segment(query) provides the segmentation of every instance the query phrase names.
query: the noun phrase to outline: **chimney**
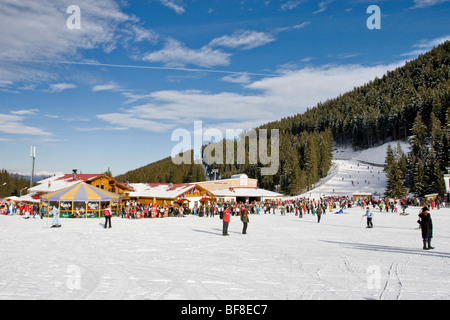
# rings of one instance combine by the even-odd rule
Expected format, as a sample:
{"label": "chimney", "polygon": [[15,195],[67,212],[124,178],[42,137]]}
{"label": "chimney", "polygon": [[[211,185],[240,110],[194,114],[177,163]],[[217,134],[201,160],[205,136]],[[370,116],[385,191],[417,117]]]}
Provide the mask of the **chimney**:
{"label": "chimney", "polygon": [[77,176],[77,169],[73,169],[73,180],[76,180]]}

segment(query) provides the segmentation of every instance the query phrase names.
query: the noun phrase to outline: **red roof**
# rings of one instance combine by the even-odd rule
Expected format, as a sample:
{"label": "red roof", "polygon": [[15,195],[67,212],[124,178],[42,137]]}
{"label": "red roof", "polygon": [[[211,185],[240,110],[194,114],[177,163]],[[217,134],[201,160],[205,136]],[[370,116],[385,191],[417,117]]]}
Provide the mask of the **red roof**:
{"label": "red roof", "polygon": [[65,175],[57,179],[57,180],[61,180],[75,181],[86,181],[99,177],[104,175],[102,174],[76,174],[76,179],[74,180],[73,178],[73,174],[65,174]]}

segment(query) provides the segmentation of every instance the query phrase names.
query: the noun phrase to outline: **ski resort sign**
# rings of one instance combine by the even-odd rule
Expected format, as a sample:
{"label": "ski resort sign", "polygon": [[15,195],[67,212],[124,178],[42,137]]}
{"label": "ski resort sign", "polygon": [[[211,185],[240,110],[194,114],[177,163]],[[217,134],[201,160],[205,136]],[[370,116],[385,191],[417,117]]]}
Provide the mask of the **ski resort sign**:
{"label": "ski resort sign", "polygon": [[[227,129],[224,136],[221,130],[214,128],[203,129],[202,121],[194,121],[194,132],[193,137],[189,130],[185,129],[176,129],[171,136],[171,140],[180,142],[172,149],[171,156],[174,164],[191,164],[193,159],[194,163],[211,165],[216,164],[240,164],[261,165],[261,175],[274,175],[278,172],[279,166],[279,129],[274,129],[270,130],[270,146],[269,144],[268,129],[263,129],[243,131],[242,129]],[[248,148],[246,148],[246,143],[248,139]],[[194,151],[192,156],[190,151]],[[206,141],[207,145],[203,146]]]}

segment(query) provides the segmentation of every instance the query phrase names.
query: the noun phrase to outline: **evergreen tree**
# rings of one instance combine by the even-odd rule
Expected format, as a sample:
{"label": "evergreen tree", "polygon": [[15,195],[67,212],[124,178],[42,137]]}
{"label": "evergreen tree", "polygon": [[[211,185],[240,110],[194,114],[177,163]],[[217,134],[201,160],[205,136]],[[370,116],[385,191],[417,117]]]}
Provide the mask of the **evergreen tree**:
{"label": "evergreen tree", "polygon": [[0,172],[0,198],[12,196],[20,196],[20,191],[30,186],[30,182],[23,177],[16,174],[12,174],[3,168]]}
{"label": "evergreen tree", "polygon": [[104,172],[105,175],[111,177],[112,177],[112,173],[109,167],[108,166],[108,170]]}
{"label": "evergreen tree", "polygon": [[418,159],[416,163],[416,167],[414,173],[414,193],[417,197],[421,197],[425,196],[427,187],[425,177],[424,166],[422,160]]}
{"label": "evergreen tree", "polygon": [[425,181],[426,185],[424,190],[426,194],[433,194],[437,193],[442,196],[445,192],[445,187],[442,172],[439,167],[439,162],[437,161],[436,152],[432,148],[428,154],[425,169],[424,167],[425,175]]}
{"label": "evergreen tree", "polygon": [[395,161],[395,157],[394,152],[390,144],[388,144],[387,149],[384,167],[384,170],[387,175],[389,175],[391,171]]}
{"label": "evergreen tree", "polygon": [[408,185],[406,180],[408,179],[408,159],[403,150],[401,146],[400,142],[398,142],[396,152],[396,158],[398,159],[398,163],[400,170],[402,174],[402,178],[405,182],[406,187]]}
{"label": "evergreen tree", "polygon": [[424,161],[426,157],[427,151],[426,142],[427,132],[427,128],[423,122],[421,114],[418,112],[412,129],[412,134],[409,138],[411,145],[411,151],[415,158]]}
{"label": "evergreen tree", "polygon": [[404,184],[404,180],[402,177],[402,172],[400,168],[399,161],[396,157],[393,150],[389,143],[387,150],[387,154],[385,162],[385,170],[387,178],[387,184],[385,192],[385,196],[392,198],[404,198],[407,194],[407,189]]}
{"label": "evergreen tree", "polygon": [[397,162],[394,162],[393,166],[391,168],[387,177],[388,180],[387,185],[385,192],[385,196],[392,198],[402,198],[406,196],[408,192],[404,184],[404,180],[402,179],[402,175],[401,171]]}

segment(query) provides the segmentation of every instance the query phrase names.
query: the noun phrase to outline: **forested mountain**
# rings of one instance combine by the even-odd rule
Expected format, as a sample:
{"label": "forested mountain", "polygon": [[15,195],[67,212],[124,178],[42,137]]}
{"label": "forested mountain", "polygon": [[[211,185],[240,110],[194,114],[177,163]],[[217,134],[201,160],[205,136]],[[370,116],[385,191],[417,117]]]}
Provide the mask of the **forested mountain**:
{"label": "forested mountain", "polygon": [[265,127],[276,128],[298,134],[305,130],[309,132],[316,130],[322,131],[329,128],[337,145],[350,144],[354,147],[360,149],[368,148],[392,140],[406,140],[411,134],[410,130],[419,111],[428,130],[431,129],[431,112],[445,124],[450,100],[450,40],[438,47],[397,69],[388,73],[380,79],[376,79],[336,98],[317,105],[306,112],[270,123]]}
{"label": "forested mountain", "polygon": [[[326,175],[331,166],[333,142],[338,145],[351,145],[357,149],[364,149],[394,140],[411,140],[413,147],[412,155],[399,155],[394,157],[401,171],[395,173],[406,187],[418,194],[435,190],[430,183],[419,179],[422,169],[425,175],[441,176],[444,169],[449,166],[450,124],[450,42],[447,42],[409,62],[404,66],[334,99],[321,103],[303,113],[266,124],[257,129],[279,129],[280,162],[278,173],[274,175],[261,176],[260,169],[264,165],[236,164],[206,165],[208,174],[217,167],[223,179],[237,173],[245,173],[252,178],[258,178],[261,187],[282,192],[286,194],[297,194],[310,188],[321,178]],[[183,182],[198,181],[204,170],[200,165],[189,165],[175,166],[169,157],[158,162],[127,173],[117,178],[121,180],[155,182]],[[421,183],[428,186],[421,190]]]}
{"label": "forested mountain", "polygon": [[[20,196],[20,191],[26,188],[30,187],[30,181],[24,177],[17,174],[12,174],[7,172],[6,170],[2,169],[0,172],[0,198],[12,196]],[[23,191],[23,194],[26,194],[26,191]]]}

